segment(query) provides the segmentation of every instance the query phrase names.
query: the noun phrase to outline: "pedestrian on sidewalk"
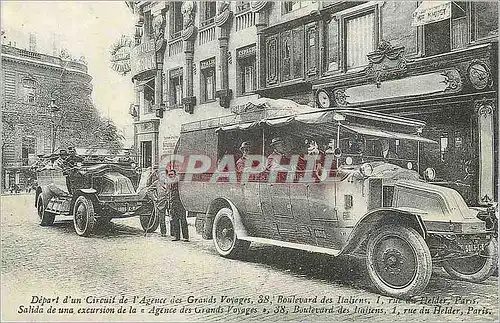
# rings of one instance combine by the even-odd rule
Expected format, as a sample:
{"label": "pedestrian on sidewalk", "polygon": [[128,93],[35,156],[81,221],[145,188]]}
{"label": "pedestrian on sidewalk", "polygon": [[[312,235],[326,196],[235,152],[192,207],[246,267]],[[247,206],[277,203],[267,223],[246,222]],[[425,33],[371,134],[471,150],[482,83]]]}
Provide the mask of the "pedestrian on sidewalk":
{"label": "pedestrian on sidewalk", "polygon": [[186,215],[186,211],[180,200],[179,192],[178,187],[179,178],[175,169],[167,169],[167,175],[166,182],[168,190],[167,196],[168,206],[168,212],[171,219],[171,234],[175,238],[171,241],[179,241],[182,233],[183,241],[189,242],[189,235],[187,222]]}

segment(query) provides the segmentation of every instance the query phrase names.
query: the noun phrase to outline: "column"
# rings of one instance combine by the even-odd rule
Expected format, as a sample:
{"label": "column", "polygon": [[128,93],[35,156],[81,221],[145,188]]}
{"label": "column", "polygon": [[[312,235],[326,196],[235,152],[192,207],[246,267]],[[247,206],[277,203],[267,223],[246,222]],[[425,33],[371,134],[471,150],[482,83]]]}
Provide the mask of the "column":
{"label": "column", "polygon": [[499,184],[495,182],[495,166],[494,149],[495,135],[498,136],[498,132],[495,130],[494,123],[494,113],[496,106],[494,100],[482,100],[475,103],[477,119],[478,163],[478,202],[481,204],[489,204],[495,200],[495,185]]}
{"label": "column", "polygon": [[260,11],[255,13],[256,25],[257,39],[256,52],[257,50],[256,68],[258,72],[257,75],[257,84],[259,89],[265,88],[265,64],[262,63],[265,62],[265,54],[266,56],[265,48],[265,35],[264,37],[263,29],[267,27],[265,20],[265,11]]}

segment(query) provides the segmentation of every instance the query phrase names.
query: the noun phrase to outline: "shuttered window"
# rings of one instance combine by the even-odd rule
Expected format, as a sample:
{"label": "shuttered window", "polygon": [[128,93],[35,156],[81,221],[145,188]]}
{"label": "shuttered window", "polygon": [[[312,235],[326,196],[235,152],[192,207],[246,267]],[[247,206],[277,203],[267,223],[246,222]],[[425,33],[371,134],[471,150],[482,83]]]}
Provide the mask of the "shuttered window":
{"label": "shuttered window", "polygon": [[352,18],[346,19],[345,26],[346,52],[346,56],[347,68],[349,69],[369,64],[368,63],[367,54],[371,52],[375,49],[375,27],[374,22],[375,18],[374,11],[366,14]]}

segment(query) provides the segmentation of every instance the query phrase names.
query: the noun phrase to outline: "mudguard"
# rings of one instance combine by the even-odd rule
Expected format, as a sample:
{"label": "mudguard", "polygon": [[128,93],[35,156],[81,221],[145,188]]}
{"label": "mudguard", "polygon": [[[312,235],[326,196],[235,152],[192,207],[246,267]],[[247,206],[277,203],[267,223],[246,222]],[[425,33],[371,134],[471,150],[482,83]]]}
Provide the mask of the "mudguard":
{"label": "mudguard", "polygon": [[[231,209],[233,214],[232,213],[234,227],[237,238],[241,238],[249,236],[247,231],[242,221],[241,216],[237,208],[229,199],[225,198],[218,198],[212,201],[207,210],[206,215],[206,219],[211,217],[215,217],[216,213],[223,207],[227,207]],[[210,230],[211,233],[211,227]]]}
{"label": "mudguard", "polygon": [[352,252],[361,245],[373,230],[377,226],[388,224],[399,224],[411,227],[421,234],[424,239],[427,237],[427,231],[420,215],[426,213],[419,209],[404,207],[391,207],[389,208],[381,208],[370,211],[358,222],[349,236],[347,242],[346,246],[342,249],[341,254],[347,254]]}
{"label": "mudguard", "polygon": [[85,194],[95,194],[98,192],[95,189],[91,188],[84,188],[82,189],[81,189],[76,190]]}

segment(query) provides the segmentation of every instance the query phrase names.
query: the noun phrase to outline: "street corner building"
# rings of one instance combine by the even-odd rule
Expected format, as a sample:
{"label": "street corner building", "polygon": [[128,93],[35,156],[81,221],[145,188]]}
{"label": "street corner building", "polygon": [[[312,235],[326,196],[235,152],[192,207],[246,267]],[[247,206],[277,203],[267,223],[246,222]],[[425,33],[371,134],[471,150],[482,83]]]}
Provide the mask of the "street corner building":
{"label": "street corner building", "polygon": [[[211,122],[222,116],[233,116],[236,120],[241,113],[247,112],[247,102],[261,98],[287,99],[316,108],[355,108],[418,119],[427,122],[422,135],[440,143],[424,153],[420,170],[432,165],[441,181],[458,190],[470,205],[489,205],[498,194],[498,2],[418,1],[364,1],[360,2],[338,1],[200,1],[167,2],[129,1],[125,3],[135,15],[135,33],[131,53],[131,75],[135,92],[135,100],[129,108],[134,120],[134,143],[140,154],[142,168],[157,164],[161,156],[173,152],[177,143],[182,124],[183,131]],[[198,136],[189,140],[206,140]]]}
{"label": "street corner building", "polygon": [[[10,189],[15,183],[21,188],[29,185],[29,180],[34,178],[29,166],[34,163],[37,156],[52,153],[54,149],[81,136],[78,126],[83,120],[81,114],[86,112],[82,107],[86,105],[91,106],[92,78],[88,73],[87,65],[83,58],[73,59],[66,52],[56,53],[56,44],[51,55],[37,51],[36,38],[34,34],[30,33],[28,42],[24,45],[22,36],[15,41],[11,40],[8,34],[3,37],[1,53],[2,79],[2,176],[3,180],[2,189]],[[63,114],[72,114],[72,120],[67,119]]]}

